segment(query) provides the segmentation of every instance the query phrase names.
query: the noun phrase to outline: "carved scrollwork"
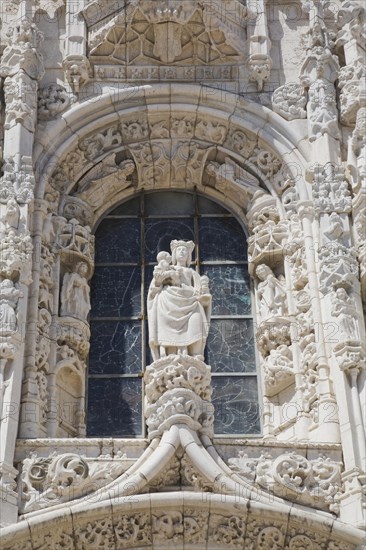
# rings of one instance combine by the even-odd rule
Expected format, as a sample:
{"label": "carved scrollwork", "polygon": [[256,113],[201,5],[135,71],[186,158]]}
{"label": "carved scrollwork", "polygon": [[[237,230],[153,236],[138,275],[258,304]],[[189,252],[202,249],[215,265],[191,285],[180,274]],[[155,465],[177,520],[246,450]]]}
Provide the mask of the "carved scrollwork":
{"label": "carved scrollwork", "polygon": [[329,458],[321,456],[313,460],[308,459],[293,450],[274,459],[270,454],[264,454],[257,458],[249,458],[245,456],[229,459],[230,466],[241,476],[258,486],[269,489],[282,498],[325,510],[329,510],[335,513],[339,513],[339,501],[342,494],[341,464],[334,462]]}
{"label": "carved scrollwork", "polygon": [[21,508],[24,513],[46,508],[54,505],[69,501],[94,491],[99,487],[102,487],[122,473],[127,468],[123,459],[85,459],[78,454],[68,453],[60,455],[54,455],[44,458],[34,455],[23,460],[21,478],[22,483],[21,502]]}

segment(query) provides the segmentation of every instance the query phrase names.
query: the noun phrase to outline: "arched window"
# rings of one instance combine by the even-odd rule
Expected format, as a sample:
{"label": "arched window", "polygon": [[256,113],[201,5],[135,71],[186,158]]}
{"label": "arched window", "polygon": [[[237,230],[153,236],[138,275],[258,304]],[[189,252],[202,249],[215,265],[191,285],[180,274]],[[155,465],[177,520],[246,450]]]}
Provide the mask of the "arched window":
{"label": "arched window", "polygon": [[220,205],[196,193],[165,191],[140,195],[116,208],[103,219],[96,232],[96,257],[95,272],[91,285],[91,344],[89,360],[87,432],[89,436],[145,437],[143,414],[143,374],[145,366],[152,362],[148,345],[146,297],[158,251],[169,250],[170,241],[174,239],[194,240],[196,246],[194,263],[200,274],[208,275],[213,299],[212,319],[204,360],[212,367],[213,402],[215,409],[215,434],[220,435],[233,434],[238,435],[257,434],[260,430],[256,365],[250,284],[247,266],[246,238],[241,226],[234,216]]}

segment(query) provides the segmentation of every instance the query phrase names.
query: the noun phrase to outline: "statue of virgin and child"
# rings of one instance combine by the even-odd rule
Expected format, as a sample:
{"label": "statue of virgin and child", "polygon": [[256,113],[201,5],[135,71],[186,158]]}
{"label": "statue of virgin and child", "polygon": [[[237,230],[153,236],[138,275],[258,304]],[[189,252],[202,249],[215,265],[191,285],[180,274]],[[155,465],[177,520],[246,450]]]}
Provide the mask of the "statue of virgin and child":
{"label": "statue of virgin and child", "polygon": [[208,286],[208,276],[201,276],[190,266],[195,245],[192,241],[174,240],[170,243],[171,253],[163,251],[158,253],[157,258],[158,265],[154,269],[153,277],[149,289],[147,302],[148,308],[149,343],[154,361],[171,354],[179,354],[202,357],[208,333],[211,314],[211,303],[212,299]]}

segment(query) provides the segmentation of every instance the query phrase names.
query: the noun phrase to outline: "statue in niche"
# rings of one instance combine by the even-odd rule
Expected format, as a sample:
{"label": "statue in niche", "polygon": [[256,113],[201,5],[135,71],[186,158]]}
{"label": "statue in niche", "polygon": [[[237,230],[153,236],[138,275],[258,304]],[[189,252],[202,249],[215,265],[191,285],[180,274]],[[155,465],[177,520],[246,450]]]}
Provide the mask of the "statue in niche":
{"label": "statue in niche", "polygon": [[263,321],[272,317],[283,316],[287,315],[286,294],[284,283],[284,276],[277,278],[269,267],[264,264],[259,264],[256,269],[256,275],[260,280],[257,289],[257,294],[260,316]]}
{"label": "statue in niche", "polygon": [[83,320],[86,320],[91,307],[90,302],[90,289],[87,276],[89,270],[88,265],[84,262],[79,262],[76,266],[75,272],[65,274],[63,278],[63,282],[61,294],[61,316],[68,316]]}
{"label": "statue in niche", "polygon": [[0,284],[0,336],[7,336],[15,332],[17,327],[16,307],[18,300],[21,295],[21,291],[15,287],[14,283],[9,279],[4,279]]}
{"label": "statue in niche", "polygon": [[332,301],[332,309],[331,311],[332,315],[338,318],[340,332],[342,339],[359,340],[360,336],[357,311],[353,300],[344,288],[338,288],[333,292]]}
{"label": "statue in niche", "polygon": [[189,267],[195,245],[192,241],[172,240],[171,245],[172,256],[167,252],[160,252],[157,257],[158,264],[155,268],[148,294],[148,309],[149,343],[154,361],[170,354],[183,354],[202,357],[208,333],[211,314],[211,302],[212,298],[208,288],[208,280],[206,276],[200,277],[196,271]]}

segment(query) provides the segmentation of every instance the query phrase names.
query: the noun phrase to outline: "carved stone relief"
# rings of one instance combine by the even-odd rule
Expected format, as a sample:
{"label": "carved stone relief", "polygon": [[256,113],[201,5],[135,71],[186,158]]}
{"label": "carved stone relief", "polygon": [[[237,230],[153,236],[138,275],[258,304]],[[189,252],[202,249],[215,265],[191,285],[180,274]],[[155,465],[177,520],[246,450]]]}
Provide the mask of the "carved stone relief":
{"label": "carved stone relief", "polygon": [[281,454],[275,458],[269,454],[263,454],[257,459],[249,458],[244,452],[237,458],[229,459],[229,464],[239,475],[261,487],[269,489],[286,500],[294,501],[321,509],[339,513],[339,500],[342,494],[341,464],[333,462],[329,459],[321,456],[316,459],[310,460],[301,455],[292,452]]}

